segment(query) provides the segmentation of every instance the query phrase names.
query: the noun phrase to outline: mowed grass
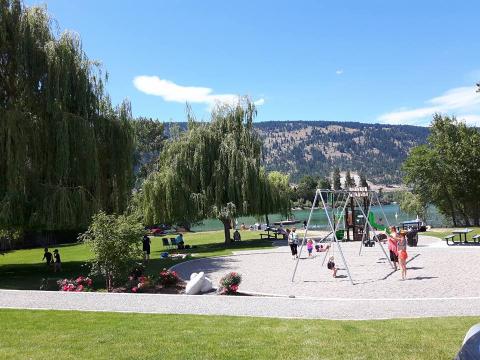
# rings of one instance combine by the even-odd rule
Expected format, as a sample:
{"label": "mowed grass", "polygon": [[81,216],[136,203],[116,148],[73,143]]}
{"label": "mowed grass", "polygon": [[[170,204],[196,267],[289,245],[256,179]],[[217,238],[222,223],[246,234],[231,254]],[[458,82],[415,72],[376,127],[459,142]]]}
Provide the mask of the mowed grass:
{"label": "mowed grass", "polygon": [[210,316],[108,313],[20,310],[0,310],[0,322],[5,325],[0,333],[0,358],[5,359],[177,359],[372,359],[452,359],[460,347],[464,336],[469,327],[478,322],[479,318],[467,317],[369,321],[342,321],[282,319]]}
{"label": "mowed grass", "polygon": [[[441,231],[429,231],[421,234],[425,234],[425,235],[437,237],[443,240],[446,236],[452,234],[452,229],[454,228],[444,229],[446,230],[435,229]],[[471,232],[467,234],[467,241],[471,241],[472,237],[475,235],[480,234],[480,227],[469,227],[467,228],[472,230]],[[457,234],[456,241],[458,241],[458,236]],[[463,228],[455,228],[458,229],[465,229]],[[462,234],[462,238],[463,240],[463,236]]]}
{"label": "mowed grass", "polygon": [[[50,252],[55,248],[59,249],[62,261],[62,272],[56,274],[42,262],[43,248],[28,249],[11,251],[0,257],[0,288],[9,289],[39,289],[43,278],[70,278],[89,274],[88,260],[93,256],[88,247],[81,243],[50,246]],[[162,268],[167,268],[183,260],[160,259],[160,254],[165,251],[191,254],[196,258],[226,255],[230,255],[233,251],[266,248],[273,246],[271,241],[260,240],[259,231],[242,231],[242,241],[234,243],[227,248],[224,243],[223,231],[215,231],[213,232],[191,233],[184,234],[185,243],[196,247],[188,250],[169,250],[163,247],[161,237],[151,237],[151,259],[147,267],[147,274],[157,274]],[[103,282],[96,278],[95,285],[96,289],[104,287]]]}

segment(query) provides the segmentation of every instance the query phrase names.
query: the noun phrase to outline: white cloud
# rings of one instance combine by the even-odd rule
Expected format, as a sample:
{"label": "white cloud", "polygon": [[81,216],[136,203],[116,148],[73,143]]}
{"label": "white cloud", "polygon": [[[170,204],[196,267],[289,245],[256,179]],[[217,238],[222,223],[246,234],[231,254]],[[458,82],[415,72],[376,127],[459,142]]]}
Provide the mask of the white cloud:
{"label": "white cloud", "polygon": [[257,100],[253,103],[257,106],[261,106],[265,104],[265,99],[263,98],[261,98]]}
{"label": "white cloud", "polygon": [[338,75],[340,75],[344,73],[344,70],[342,69],[338,69],[334,72]]}
{"label": "white cloud", "polygon": [[381,123],[397,124],[428,125],[434,113],[446,113],[456,115],[459,120],[463,120],[470,124],[480,123],[480,94],[476,92],[476,86],[470,86],[468,87],[461,87],[450,89],[440,96],[427,100],[424,107],[409,109],[401,109],[380,115],[378,119]]}
{"label": "white cloud", "polygon": [[[133,81],[134,86],[140,91],[149,95],[159,96],[168,102],[176,102],[183,103],[187,102],[192,103],[206,104],[210,107],[218,102],[234,104],[239,101],[239,96],[232,94],[217,94],[213,93],[213,89],[207,87],[189,86],[184,86],[176,84],[174,82],[160,78],[156,76],[136,76]],[[262,98],[253,102],[257,105],[263,105],[266,100]]]}

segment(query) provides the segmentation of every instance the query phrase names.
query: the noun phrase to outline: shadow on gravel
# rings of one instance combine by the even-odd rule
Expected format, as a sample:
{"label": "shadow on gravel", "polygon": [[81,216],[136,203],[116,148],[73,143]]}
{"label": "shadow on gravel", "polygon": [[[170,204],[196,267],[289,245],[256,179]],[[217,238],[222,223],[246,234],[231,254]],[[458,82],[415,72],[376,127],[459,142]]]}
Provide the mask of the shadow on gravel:
{"label": "shadow on gravel", "polygon": [[189,279],[192,273],[204,272],[207,274],[214,273],[220,271],[225,271],[230,270],[233,265],[239,261],[234,258],[220,257],[214,257],[210,258],[205,258],[180,264],[174,269],[180,274],[183,279]]}

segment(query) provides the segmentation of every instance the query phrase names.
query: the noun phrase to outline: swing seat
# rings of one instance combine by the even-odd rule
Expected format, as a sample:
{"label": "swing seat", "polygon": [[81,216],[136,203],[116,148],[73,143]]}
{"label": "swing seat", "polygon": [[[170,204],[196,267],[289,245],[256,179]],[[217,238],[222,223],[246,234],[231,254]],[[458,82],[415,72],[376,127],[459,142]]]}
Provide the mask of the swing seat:
{"label": "swing seat", "polygon": [[345,230],[338,230],[335,232],[336,238],[340,241],[344,240]]}

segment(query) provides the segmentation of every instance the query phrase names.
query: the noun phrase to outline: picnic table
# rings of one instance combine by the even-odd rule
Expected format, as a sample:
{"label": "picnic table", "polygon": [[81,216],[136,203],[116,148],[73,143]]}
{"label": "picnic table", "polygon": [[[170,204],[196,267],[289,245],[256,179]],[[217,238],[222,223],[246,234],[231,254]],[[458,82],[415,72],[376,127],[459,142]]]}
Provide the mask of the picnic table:
{"label": "picnic table", "polygon": [[[267,234],[263,233],[260,234],[260,239],[261,237],[262,241],[265,236],[268,240],[273,239],[278,240],[278,231],[275,229],[268,227],[267,226],[266,232],[267,230]],[[273,232],[273,235],[270,235],[270,232]]]}
{"label": "picnic table", "polygon": [[471,232],[473,230],[471,229],[466,228],[464,229],[460,229],[454,230],[453,229],[452,234],[457,235],[459,235],[460,243],[462,243],[462,234],[464,239],[463,243],[468,243],[467,238],[467,234]]}

